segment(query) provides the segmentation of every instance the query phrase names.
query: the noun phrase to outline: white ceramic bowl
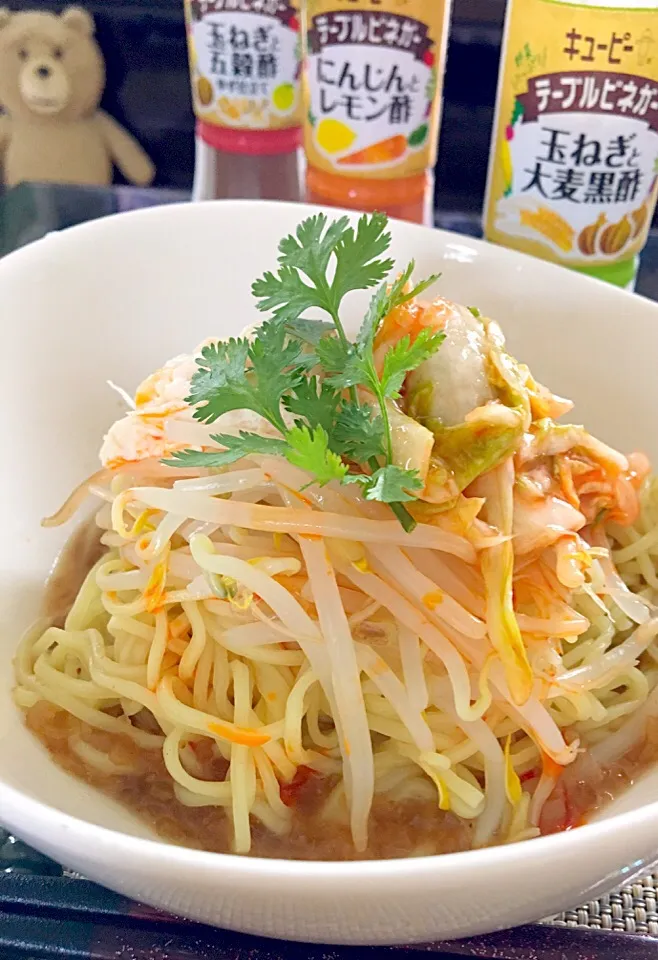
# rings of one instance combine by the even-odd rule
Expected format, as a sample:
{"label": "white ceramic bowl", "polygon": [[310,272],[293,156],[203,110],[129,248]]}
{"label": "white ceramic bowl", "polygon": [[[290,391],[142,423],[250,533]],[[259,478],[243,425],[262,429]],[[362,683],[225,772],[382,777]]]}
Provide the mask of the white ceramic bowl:
{"label": "white ceramic bowl", "polygon": [[[58,770],[24,727],[11,699],[11,658],[21,632],[38,611],[43,581],[70,530],[40,530],[39,519],[54,509],[80,479],[96,468],[100,437],[122,407],[105,382],[110,379],[130,389],[171,355],[191,349],[205,336],[233,334],[256,317],[250,294],[250,281],[275,263],[277,242],[312,208],[283,204],[222,202],[212,204],[171,206],[111,217],[50,236],[0,261],[2,352],[0,443],[0,820],[36,848],[112,889],[183,916],[242,931],[284,938],[341,943],[392,943],[471,935],[531,920],[596,897],[645,868],[658,855],[658,803],[652,802],[658,777],[650,777],[629,791],[601,821],[569,833],[509,846],[445,856],[383,862],[333,863],[263,860],[197,852],[158,842],[127,811]],[[576,417],[604,439],[624,449],[643,447],[658,461],[657,410],[658,305],[537,260],[450,234],[395,222],[393,252],[401,262],[416,257],[419,275],[441,269],[440,291],[500,319],[514,353],[530,363],[539,378],[577,401]]]}

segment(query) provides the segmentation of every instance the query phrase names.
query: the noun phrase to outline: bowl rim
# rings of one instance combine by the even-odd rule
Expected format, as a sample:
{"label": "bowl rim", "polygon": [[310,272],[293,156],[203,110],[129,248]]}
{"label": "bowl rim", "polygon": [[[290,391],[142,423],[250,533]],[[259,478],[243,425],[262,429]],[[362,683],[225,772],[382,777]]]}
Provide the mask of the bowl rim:
{"label": "bowl rim", "polygon": [[[353,221],[363,215],[361,211],[337,206],[327,207],[314,203],[262,199],[225,198],[195,202],[182,200],[133,209],[118,211],[60,229],[52,230],[33,241],[29,242],[0,258],[0,275],[19,259],[36,256],[46,243],[105,230],[109,224],[111,230],[128,221],[166,218],[170,212],[176,215],[193,216],[201,210],[234,207],[238,211],[250,208],[283,209],[300,213],[299,221],[312,214],[324,213],[330,216],[347,216]],[[432,225],[418,224],[393,217],[387,217],[394,226],[417,233],[434,234],[456,247],[474,245],[477,254],[482,255],[487,251],[495,257],[511,264],[518,263],[527,271],[541,273],[547,271],[555,277],[591,289],[592,285],[612,298],[625,302],[639,301],[658,312],[658,302],[646,296],[552,261],[542,259],[519,250],[502,246],[481,237],[476,237]],[[276,255],[273,250],[273,264]]]}
{"label": "bowl rim", "polygon": [[71,849],[87,844],[112,849],[114,856],[143,859],[145,863],[199,868],[206,872],[229,868],[237,878],[274,877],[292,882],[303,879],[314,884],[359,879],[386,886],[390,880],[421,879],[438,871],[449,873],[452,883],[464,872],[484,871],[502,864],[512,867],[525,861],[534,860],[549,862],[568,852],[576,856],[580,848],[587,849],[609,835],[610,831],[637,833],[653,822],[658,822],[658,800],[573,829],[516,842],[450,853],[415,857],[333,861],[274,858],[206,851],[169,842],[157,838],[139,837],[72,816],[27,795],[0,781],[0,805],[5,811],[10,804],[14,811],[21,809],[20,820],[30,824],[30,832],[36,835],[42,830],[66,832]]}
{"label": "bowl rim", "polygon": [[[314,888],[329,881],[337,885],[346,880],[362,879],[383,887],[392,880],[419,879],[442,872],[450,873],[451,884],[461,874],[505,864],[511,866],[530,860],[550,860],[566,853],[588,848],[614,831],[634,834],[653,822],[658,824],[658,800],[562,832],[513,843],[421,857],[335,861],[274,858],[205,851],[168,842],[157,838],[141,837],[99,825],[64,812],[7,784],[0,770],[0,808],[14,824],[29,824],[29,833],[35,838],[59,831],[68,835],[71,849],[99,844],[120,856],[143,858],[145,863],[199,868],[206,872],[230,869],[236,878],[269,877],[292,883],[302,879]],[[360,216],[358,211],[285,201],[226,199],[195,204],[183,201],[115,213],[53,232],[10,253],[0,261],[0,276],[20,259],[39,258],[44,245],[60,238],[66,241],[108,229],[122,229],[125,221],[158,219],[170,216],[191,215],[201,207],[263,208],[286,208],[299,213],[299,219],[322,211],[332,215]],[[394,226],[435,234],[447,244],[474,246],[477,256],[488,255],[513,265],[518,263],[527,271],[547,272],[565,280],[565,267],[477,238],[439,228],[429,227],[390,218]],[[584,274],[567,271],[573,281],[585,287],[594,284],[606,289],[606,295],[621,302],[639,301],[658,314],[658,302]],[[21,835],[21,826],[8,828]]]}

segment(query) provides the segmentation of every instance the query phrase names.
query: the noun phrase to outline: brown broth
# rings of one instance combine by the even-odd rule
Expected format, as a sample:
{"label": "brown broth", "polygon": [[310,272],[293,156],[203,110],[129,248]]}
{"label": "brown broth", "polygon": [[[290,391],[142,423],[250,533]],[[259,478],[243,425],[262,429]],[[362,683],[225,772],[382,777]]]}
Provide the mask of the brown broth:
{"label": "brown broth", "polygon": [[[190,847],[217,852],[231,852],[231,824],[222,809],[214,807],[191,808],[179,803],[174,793],[173,782],[165,768],[160,751],[140,749],[128,736],[111,734],[95,729],[45,701],[40,701],[26,711],[27,726],[46,747],[59,766],[122,803],[166,840]],[[413,851],[424,854],[454,852],[470,847],[470,827],[454,815],[440,811],[433,801],[409,801],[398,803],[376,799],[371,816],[369,848],[363,853],[356,855],[348,827],[320,819],[319,810],[336,781],[312,775],[296,792],[293,830],[283,838],[273,835],[252,817],[252,855],[293,859],[345,860],[406,857]],[[115,763],[133,765],[135,772],[129,775],[105,775],[82,761],[70,747],[71,738],[77,735],[100,751],[106,752]],[[221,762],[196,755],[206,779],[220,779],[226,774]]]}
{"label": "brown broth", "polygon": [[89,571],[100,558],[106,549],[100,542],[101,532],[93,519],[80,525],[64,546],[46,583],[42,606],[43,615],[52,620],[55,626],[62,626]]}

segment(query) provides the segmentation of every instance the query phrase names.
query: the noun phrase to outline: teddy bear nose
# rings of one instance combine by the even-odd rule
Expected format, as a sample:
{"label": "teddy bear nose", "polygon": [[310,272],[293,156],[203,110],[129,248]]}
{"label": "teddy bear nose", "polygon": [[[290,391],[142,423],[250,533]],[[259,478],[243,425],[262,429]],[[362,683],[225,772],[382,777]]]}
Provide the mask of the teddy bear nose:
{"label": "teddy bear nose", "polygon": [[37,68],[36,72],[39,77],[43,79],[47,79],[51,73],[50,67],[41,65]]}

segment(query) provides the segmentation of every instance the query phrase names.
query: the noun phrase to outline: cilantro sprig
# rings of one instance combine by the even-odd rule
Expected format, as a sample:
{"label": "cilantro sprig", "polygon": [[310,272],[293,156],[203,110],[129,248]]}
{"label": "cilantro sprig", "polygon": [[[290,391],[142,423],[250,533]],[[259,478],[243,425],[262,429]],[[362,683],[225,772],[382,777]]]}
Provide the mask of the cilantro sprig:
{"label": "cilantro sprig", "polygon": [[[299,225],[295,234],[284,238],[279,245],[279,268],[276,274],[268,271],[252,285],[252,293],[259,302],[258,309],[265,312],[273,311],[275,319],[291,323],[290,329],[294,336],[295,324],[308,309],[315,307],[328,313],[343,344],[349,343],[339,313],[342,300],[349,292],[371,288],[383,280],[394,266],[391,259],[378,259],[390,246],[390,234],[386,233],[387,216],[375,212],[371,217],[363,216],[359,221],[356,231],[351,227],[347,215],[329,223],[325,214],[314,215]],[[333,278],[329,279],[330,262],[333,267]]]}
{"label": "cilantro sprig", "polygon": [[[425,361],[439,348],[444,334],[422,329],[413,341],[405,335],[382,358],[375,355],[375,337],[386,315],[422,292],[438,278],[434,275],[412,287],[413,260],[396,280],[387,281],[394,262],[386,256],[391,240],[384,214],[363,215],[354,229],[346,216],[330,222],[323,213],[309,218],[279,244],[279,265],[276,272],[267,272],[251,286],[259,310],[273,313],[258,329],[253,340],[233,339],[204,347],[186,401],[195,406],[194,418],[209,424],[231,410],[252,409],[276,429],[277,437],[242,431],[237,436],[211,435],[224,449],[216,451],[178,451],[166,463],[176,466],[221,467],[253,454],[281,455],[310,474],[321,485],[333,480],[359,483],[366,498],[388,503],[407,530],[415,524],[404,505],[419,493],[423,485],[417,472],[395,464],[389,406],[399,398],[405,376]],[[350,292],[376,287],[354,343],[348,339],[340,314],[342,301]],[[320,310],[329,320],[316,317]]]}
{"label": "cilantro sprig", "polygon": [[[327,428],[333,422],[332,409],[338,402],[334,391],[321,386],[318,394],[317,377],[305,378],[302,343],[288,336],[282,324],[266,320],[252,342],[240,338],[208,345],[201,352],[186,402],[197,405],[194,417],[204,423],[213,423],[225,413],[239,409],[251,410],[261,416],[280,432],[282,439],[243,431],[236,436],[217,434],[210,437],[226,449],[219,451],[179,451],[166,461],[167,465],[185,467],[222,467],[252,454],[282,455],[292,463],[310,471],[321,484],[344,477],[348,470],[339,455],[330,449]],[[282,414],[282,404],[291,404],[301,414],[294,426],[288,428]],[[310,402],[315,389],[315,403]]]}

